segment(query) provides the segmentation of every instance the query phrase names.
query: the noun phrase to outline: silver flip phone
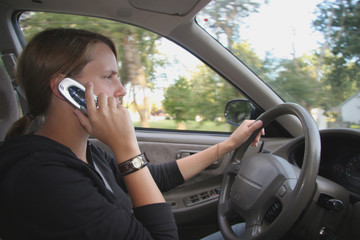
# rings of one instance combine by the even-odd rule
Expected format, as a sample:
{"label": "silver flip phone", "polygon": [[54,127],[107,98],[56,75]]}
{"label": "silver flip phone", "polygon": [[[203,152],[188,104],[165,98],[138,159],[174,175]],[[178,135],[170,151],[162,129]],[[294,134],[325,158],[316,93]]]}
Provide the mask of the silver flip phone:
{"label": "silver flip phone", "polygon": [[[59,91],[62,96],[75,107],[80,110],[86,115],[88,115],[86,104],[85,95],[85,86],[80,83],[70,78],[65,78],[59,83],[58,88]],[[97,97],[94,93],[94,99],[96,106],[97,104]]]}

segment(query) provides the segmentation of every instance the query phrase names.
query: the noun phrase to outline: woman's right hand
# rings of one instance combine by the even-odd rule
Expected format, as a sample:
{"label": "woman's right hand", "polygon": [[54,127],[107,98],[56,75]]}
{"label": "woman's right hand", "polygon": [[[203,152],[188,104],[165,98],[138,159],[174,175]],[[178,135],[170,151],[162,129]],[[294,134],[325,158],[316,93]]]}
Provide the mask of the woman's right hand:
{"label": "woman's right hand", "polygon": [[139,154],[140,152],[130,114],[126,108],[122,106],[118,99],[112,96],[108,96],[103,93],[99,93],[97,101],[97,107],[94,101],[93,92],[93,85],[91,82],[86,85],[85,97],[87,105],[88,117],[79,110],[75,110],[74,113],[78,118],[81,124],[90,135],[98,139],[110,147],[113,151],[120,159],[116,159],[120,162],[124,161]]}
{"label": "woman's right hand", "polygon": [[[140,150],[137,141],[133,125],[129,113],[126,108],[121,105],[118,99],[112,96],[109,97],[103,93],[98,94],[98,106],[97,108],[94,102],[93,91],[93,84],[86,84],[85,96],[87,104],[88,118],[80,111],[76,109],[75,113],[78,117],[82,125],[89,134],[103,142],[111,148],[118,163],[121,163],[140,154]],[[164,203],[165,201],[152,176],[148,168],[145,167],[135,172],[124,176],[125,184],[131,198],[133,206],[137,207],[157,203]]]}

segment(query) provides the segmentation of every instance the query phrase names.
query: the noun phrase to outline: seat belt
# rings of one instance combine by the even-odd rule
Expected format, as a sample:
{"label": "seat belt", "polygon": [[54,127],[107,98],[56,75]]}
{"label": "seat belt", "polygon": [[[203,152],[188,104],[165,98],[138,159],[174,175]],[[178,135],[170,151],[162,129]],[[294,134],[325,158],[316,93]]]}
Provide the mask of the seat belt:
{"label": "seat belt", "polygon": [[101,177],[107,189],[113,193],[113,191],[107,181],[98,167],[95,163],[95,161],[92,161],[95,169]]}
{"label": "seat belt", "polygon": [[17,58],[15,54],[13,52],[9,51],[5,51],[2,55],[2,59],[3,63],[12,83],[13,87],[16,92],[17,93],[20,104],[21,109],[23,114],[26,114],[28,111],[28,107],[25,95],[16,80],[15,75],[15,70],[17,63]]}

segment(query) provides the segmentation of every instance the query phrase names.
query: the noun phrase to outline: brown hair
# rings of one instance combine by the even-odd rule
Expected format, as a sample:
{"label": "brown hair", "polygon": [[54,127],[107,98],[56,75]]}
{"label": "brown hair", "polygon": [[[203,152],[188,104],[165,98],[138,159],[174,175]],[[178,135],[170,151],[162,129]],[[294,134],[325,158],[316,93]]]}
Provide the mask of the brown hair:
{"label": "brown hair", "polygon": [[59,74],[70,77],[76,77],[91,59],[91,53],[94,46],[98,43],[103,43],[107,45],[117,58],[116,48],[114,44],[109,38],[102,35],[84,30],[63,28],[51,29],[39,33],[32,38],[23,51],[19,60],[16,77],[25,94],[29,108],[29,112],[13,124],[7,133],[6,140],[16,135],[25,134],[28,130],[31,120],[35,117],[43,115],[47,110],[51,95],[50,80],[54,77]]}

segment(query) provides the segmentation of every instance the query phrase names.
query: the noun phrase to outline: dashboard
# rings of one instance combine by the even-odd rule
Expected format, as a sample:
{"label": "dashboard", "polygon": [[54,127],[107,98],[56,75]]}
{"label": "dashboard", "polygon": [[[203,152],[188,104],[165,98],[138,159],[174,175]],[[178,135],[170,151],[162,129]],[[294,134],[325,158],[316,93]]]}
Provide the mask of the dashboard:
{"label": "dashboard", "polygon": [[[351,196],[358,200],[360,199],[360,130],[342,129],[328,129],[326,130],[320,131],[321,141],[321,158],[319,171],[319,175],[339,184],[348,190]],[[289,148],[288,152],[289,162],[298,166],[301,167],[303,159],[304,149],[304,138],[300,138]]]}

